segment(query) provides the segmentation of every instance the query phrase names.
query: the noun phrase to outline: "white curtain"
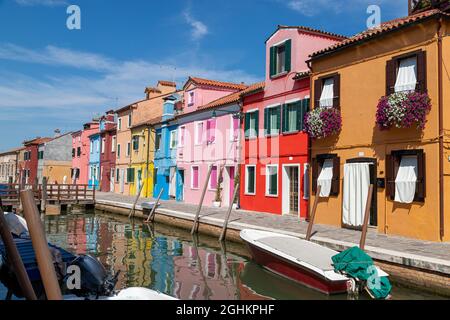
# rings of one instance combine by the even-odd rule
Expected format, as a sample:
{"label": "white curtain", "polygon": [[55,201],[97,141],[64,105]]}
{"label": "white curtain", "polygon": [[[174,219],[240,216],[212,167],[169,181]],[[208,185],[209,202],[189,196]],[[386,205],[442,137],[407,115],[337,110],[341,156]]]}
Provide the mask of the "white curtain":
{"label": "white curtain", "polygon": [[396,179],[395,183],[396,187],[395,198],[395,202],[409,204],[413,202],[415,197],[416,187],[418,172],[418,164],[416,156],[404,156],[401,161],[398,173]]}
{"label": "white curtain", "polygon": [[334,81],[331,77],[331,79],[326,79],[323,86],[322,93],[320,99],[320,106],[323,107],[332,107],[333,105],[334,91]]}
{"label": "white curtain", "polygon": [[295,131],[297,127],[297,110],[295,106],[296,105],[290,105],[288,109],[288,131],[291,132]]}
{"label": "white curtain", "polygon": [[359,227],[363,225],[364,217],[367,201],[370,182],[370,168],[368,163],[356,163],[352,164],[344,164],[344,182],[343,205],[343,224],[350,226]]}
{"label": "white curtain", "polygon": [[404,59],[400,61],[398,73],[395,86],[395,92],[410,91],[415,90],[417,82],[417,57],[412,57],[410,58]]}
{"label": "white curtain", "polygon": [[317,185],[321,187],[321,191],[319,196],[322,198],[327,198],[330,196],[332,183],[333,175],[333,160],[331,159],[327,159],[324,163],[320,174],[317,181]]}

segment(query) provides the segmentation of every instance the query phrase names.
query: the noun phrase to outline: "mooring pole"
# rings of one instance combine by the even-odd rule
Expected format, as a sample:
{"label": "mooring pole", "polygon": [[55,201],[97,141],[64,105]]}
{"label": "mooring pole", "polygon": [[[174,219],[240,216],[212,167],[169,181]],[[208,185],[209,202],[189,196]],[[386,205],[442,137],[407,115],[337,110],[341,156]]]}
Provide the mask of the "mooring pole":
{"label": "mooring pole", "polygon": [[8,260],[12,264],[12,269],[21,288],[23,294],[27,300],[37,300],[37,298],[31,283],[20,255],[14,241],[3,212],[1,205],[1,199],[0,202],[0,233],[6,249]]}
{"label": "mooring pole", "polygon": [[44,227],[40,219],[39,212],[34,199],[33,194],[29,189],[21,192],[20,196],[22,201],[24,214],[29,230],[30,235],[35,253],[38,266],[46,294],[48,300],[62,300],[62,296],[53,262],[52,256],[49,249],[44,230]]}
{"label": "mooring pole", "polygon": [[234,203],[238,194],[240,183],[238,182],[235,188],[234,192],[233,197],[231,200],[230,206],[229,206],[227,214],[225,218],[224,224],[219,240],[221,242],[225,240],[227,230],[229,222]]}
{"label": "mooring pole", "polygon": [[315,217],[319,200],[321,190],[321,186],[319,185],[317,188],[317,190],[313,207],[311,214],[310,219],[308,226],[306,238],[307,241],[310,241],[312,235],[312,231],[315,219]]}
{"label": "mooring pole", "polygon": [[46,210],[47,194],[47,178],[45,177],[43,177],[42,182],[42,187],[41,204],[41,211],[43,214]]}
{"label": "mooring pole", "polygon": [[362,251],[363,249],[364,251],[367,234],[369,221],[370,215],[371,206],[373,198],[373,194],[374,186],[372,183],[369,187],[369,191],[367,200],[366,205],[364,220],[362,232],[360,242],[360,246],[359,246]]}
{"label": "mooring pole", "polygon": [[141,184],[140,186],[132,208],[130,211],[128,218],[134,217],[136,206],[139,199],[144,185],[141,180]]}
{"label": "mooring pole", "polygon": [[208,172],[206,182],[205,182],[199,205],[194,219],[194,223],[191,232],[192,235],[198,232],[199,218],[200,213],[203,205],[204,200],[208,186],[210,178],[212,171],[213,165],[211,165]]}
{"label": "mooring pole", "polygon": [[157,200],[154,205],[145,223],[154,222],[156,211],[156,210],[158,206],[163,193],[164,189],[162,188],[158,196]]}

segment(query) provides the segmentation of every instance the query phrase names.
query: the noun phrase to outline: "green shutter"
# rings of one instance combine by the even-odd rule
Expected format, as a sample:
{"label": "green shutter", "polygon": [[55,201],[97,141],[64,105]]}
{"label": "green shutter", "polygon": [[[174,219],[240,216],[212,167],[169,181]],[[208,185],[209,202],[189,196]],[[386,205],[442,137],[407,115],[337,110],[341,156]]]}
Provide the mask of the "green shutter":
{"label": "green shutter", "polygon": [[276,107],[277,119],[277,128],[276,128],[278,131],[278,135],[281,131],[281,106],[277,106],[279,107]]}
{"label": "green shutter", "polygon": [[303,99],[301,105],[301,110],[299,114],[300,115],[299,122],[299,131],[303,131],[304,129],[304,119],[308,111],[309,111],[310,100],[309,98],[307,99]]}
{"label": "green shutter", "polygon": [[259,135],[259,112],[258,110],[254,112],[254,116],[256,117],[256,122],[255,120],[256,126],[255,124],[256,130],[255,130],[256,132],[256,137],[260,136]]}
{"label": "green shutter", "polygon": [[245,115],[245,122],[244,126],[245,136],[247,139],[250,135],[249,129],[250,125],[250,115],[251,114],[247,113]]}
{"label": "green shutter", "polygon": [[275,75],[276,75],[276,47],[271,47],[270,50],[270,75],[271,77]]}
{"label": "green shutter", "polygon": [[290,72],[291,70],[291,52],[292,42],[291,40],[287,40],[285,44],[285,68],[286,72]]}
{"label": "green shutter", "polygon": [[270,129],[269,116],[269,109],[264,109],[264,134],[267,135],[270,133]]}
{"label": "green shutter", "polygon": [[282,104],[282,131],[283,133],[289,131],[287,130],[288,120],[288,104],[284,104],[283,106]]}

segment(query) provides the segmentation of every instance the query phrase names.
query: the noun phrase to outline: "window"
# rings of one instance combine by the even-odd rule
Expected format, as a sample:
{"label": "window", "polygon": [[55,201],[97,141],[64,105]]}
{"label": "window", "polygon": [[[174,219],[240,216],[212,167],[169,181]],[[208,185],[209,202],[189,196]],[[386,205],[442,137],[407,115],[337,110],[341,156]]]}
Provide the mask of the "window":
{"label": "window", "polygon": [[100,140],[99,139],[95,141],[96,147],[96,152],[100,152]]}
{"label": "window", "polygon": [[130,113],[128,116],[128,128],[130,128],[132,124],[132,116]]}
{"label": "window", "polygon": [[323,77],[315,80],[314,91],[315,96],[314,97],[315,107],[331,107],[340,108],[340,74],[334,74],[334,75]]}
{"label": "window", "polygon": [[258,137],[259,117],[259,111],[257,110],[255,111],[249,112],[245,114],[245,137],[248,138],[253,138]]}
{"label": "window", "polygon": [[282,129],[283,133],[289,133],[296,132],[304,130],[304,118],[306,114],[309,110],[310,98],[305,99],[293,102],[287,103],[283,106],[283,114]]}
{"label": "window", "polygon": [[216,120],[217,119],[210,119],[208,120],[207,121],[207,144],[211,144],[215,142]]}
{"label": "window", "polygon": [[427,91],[426,66],[426,51],[417,51],[415,52],[395,57],[387,62],[386,69],[386,94],[389,95],[395,92],[412,91],[416,91],[424,93]]}
{"label": "window", "polygon": [[162,135],[161,133],[157,133],[155,137],[155,149],[156,151],[160,150],[161,145],[161,141]]}
{"label": "window", "polygon": [[135,168],[127,168],[127,183],[134,183],[135,179]]}
{"label": "window", "polygon": [[120,169],[116,169],[116,183],[119,183],[120,181]]}
{"label": "window", "polygon": [[264,110],[264,112],[265,134],[269,136],[271,135],[275,135],[279,134],[281,125],[281,106],[277,106],[275,107],[269,107]]}
{"label": "window", "polygon": [[122,128],[122,120],[120,117],[118,120],[118,130],[120,131]]}
{"label": "window", "polygon": [[177,147],[177,132],[178,131],[174,130],[170,132],[170,148],[173,149]]}
{"label": "window", "polygon": [[284,42],[276,45],[270,48],[270,76],[272,77],[291,72],[291,52],[292,40],[287,40]]}
{"label": "window", "polygon": [[117,144],[117,157],[120,158],[121,154],[121,145],[119,144]]}
{"label": "window", "polygon": [[113,154],[116,150],[116,136],[113,136],[112,139],[111,152],[113,152]]}
{"label": "window", "polygon": [[267,165],[266,168],[266,196],[278,196],[278,165]]}
{"label": "window", "polygon": [[106,153],[105,152],[106,140],[104,137],[102,140],[101,151],[102,154]]}
{"label": "window", "polygon": [[139,149],[139,136],[133,136],[132,140],[133,148],[134,151],[138,151]]}
{"label": "window", "polygon": [[386,164],[387,194],[394,202],[409,204],[413,202],[424,202],[426,195],[426,182],[425,175],[426,171],[425,160],[425,155],[423,150],[406,150],[402,151],[393,151],[386,159]]}
{"label": "window", "polygon": [[91,139],[90,141],[90,153],[92,154],[94,151],[94,143]]}
{"label": "window", "polygon": [[77,147],[77,157],[80,157],[81,155],[81,147]]}
{"label": "window", "polygon": [[126,156],[129,157],[131,153],[131,143],[129,142],[128,141],[127,146]]}
{"label": "window", "polygon": [[192,106],[194,104],[195,100],[194,97],[195,99],[195,95],[194,91],[190,91],[189,93],[188,91],[188,106]]}
{"label": "window", "polygon": [[233,141],[238,141],[239,139],[240,124],[240,120],[239,117],[231,116],[231,121],[230,140]]}
{"label": "window", "polygon": [[201,145],[203,142],[203,122],[197,122],[195,128],[195,144],[197,145]]}
{"label": "window", "polygon": [[245,186],[245,194],[248,195],[255,195],[256,193],[256,166],[252,166],[254,165],[250,166],[246,166]]}
{"label": "window", "polygon": [[303,194],[303,199],[308,200],[310,199],[310,166],[309,164],[305,164],[304,167]]}
{"label": "window", "polygon": [[216,190],[218,185],[218,175],[217,166],[213,166],[211,171],[211,175],[210,179],[209,186],[211,190]]}
{"label": "window", "polygon": [[192,167],[191,168],[191,188],[194,189],[199,189],[199,168],[198,166],[194,166]]}
{"label": "window", "polygon": [[184,127],[180,127],[180,131],[179,144],[180,147],[184,146],[185,140],[185,134],[186,128],[183,126]]}
{"label": "window", "polygon": [[76,154],[76,149],[74,148],[72,148],[72,158],[75,158]]}
{"label": "window", "polygon": [[318,186],[321,185],[321,192],[319,196],[322,198],[327,198],[331,196],[338,196],[340,189],[340,159],[337,155],[331,154],[327,154],[323,155],[317,155],[317,157],[312,160],[312,192],[317,193]]}

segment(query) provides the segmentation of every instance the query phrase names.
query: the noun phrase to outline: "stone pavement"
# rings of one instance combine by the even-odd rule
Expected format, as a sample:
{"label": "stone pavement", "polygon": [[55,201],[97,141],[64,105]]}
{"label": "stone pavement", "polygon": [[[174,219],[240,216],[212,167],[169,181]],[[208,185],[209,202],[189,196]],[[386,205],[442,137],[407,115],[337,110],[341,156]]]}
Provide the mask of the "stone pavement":
{"label": "stone pavement", "polygon": [[[375,229],[370,228],[366,239],[366,252],[375,259],[438,272],[450,275],[450,243],[437,243],[381,234]],[[229,228],[239,230],[250,228],[278,232],[304,238],[307,231],[308,223],[300,220],[295,217],[283,216],[234,209],[230,221]],[[352,230],[323,225],[314,225],[312,241],[340,251],[359,244],[361,232]],[[193,219],[198,206],[174,201],[162,201],[157,213],[189,220]],[[135,196],[127,196],[110,193],[104,193],[98,192],[96,196],[96,202],[117,207],[131,207],[135,200]],[[201,223],[222,226],[228,208],[212,208],[204,206],[201,213]],[[137,209],[141,209],[140,203],[156,200],[150,199],[139,199]]]}

